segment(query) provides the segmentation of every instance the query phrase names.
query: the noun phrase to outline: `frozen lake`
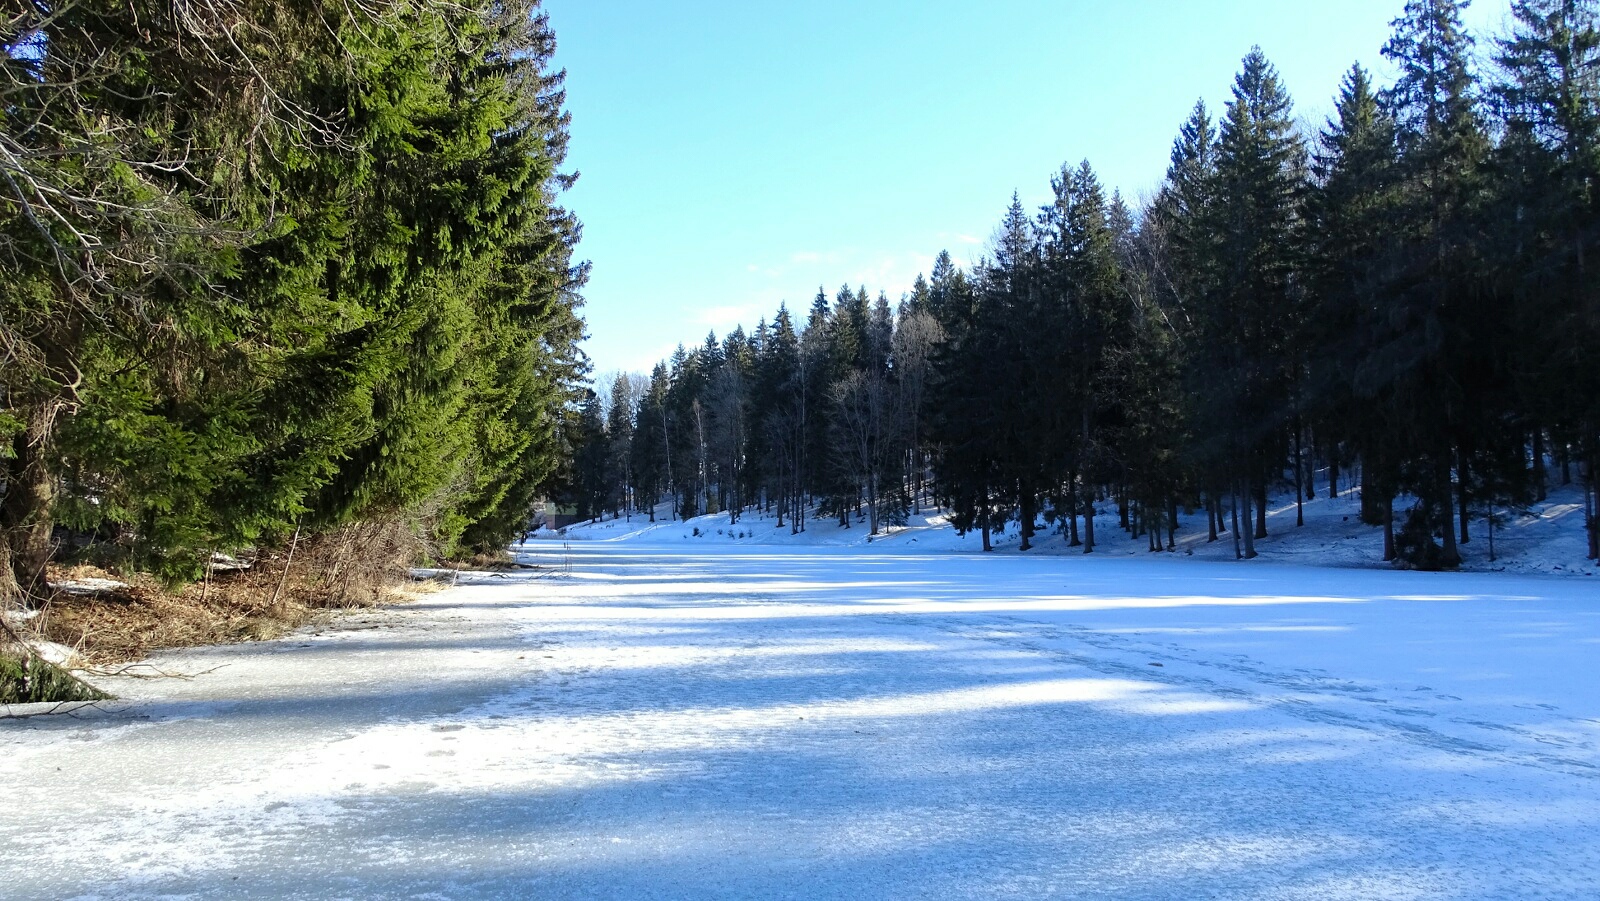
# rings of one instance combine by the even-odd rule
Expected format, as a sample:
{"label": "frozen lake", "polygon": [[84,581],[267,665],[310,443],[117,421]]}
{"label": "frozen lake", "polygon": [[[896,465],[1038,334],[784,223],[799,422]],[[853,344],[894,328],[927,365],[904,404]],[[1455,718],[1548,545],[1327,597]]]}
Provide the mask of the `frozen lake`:
{"label": "frozen lake", "polygon": [[0,768],[11,793],[0,814],[0,897],[835,898],[1600,898],[1600,593],[1593,581],[1165,560],[919,553],[874,548],[725,546],[640,540],[529,545],[522,556],[555,572],[474,578],[413,605],[357,616],[279,641],[168,654],[151,663],[194,679],[102,680],[125,700],[63,716],[0,722]]}

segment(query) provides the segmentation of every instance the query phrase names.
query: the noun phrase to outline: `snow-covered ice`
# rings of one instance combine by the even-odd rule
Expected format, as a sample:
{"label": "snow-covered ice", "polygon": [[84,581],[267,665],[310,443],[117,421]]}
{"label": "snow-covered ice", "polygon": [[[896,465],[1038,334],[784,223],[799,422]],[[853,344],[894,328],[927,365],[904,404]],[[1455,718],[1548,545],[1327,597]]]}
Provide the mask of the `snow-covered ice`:
{"label": "snow-covered ice", "polygon": [[1592,580],[1491,573],[1426,574],[1197,559],[955,554],[939,541],[796,546],[686,540],[672,526],[618,541],[532,542],[520,554],[545,570],[476,576],[420,602],[277,641],[162,655],[160,669],[197,674],[192,680],[100,680],[126,700],[61,716],[0,723],[0,772],[12,792],[0,815],[0,894],[13,897],[828,898],[1475,899],[1600,897],[1600,597]]}

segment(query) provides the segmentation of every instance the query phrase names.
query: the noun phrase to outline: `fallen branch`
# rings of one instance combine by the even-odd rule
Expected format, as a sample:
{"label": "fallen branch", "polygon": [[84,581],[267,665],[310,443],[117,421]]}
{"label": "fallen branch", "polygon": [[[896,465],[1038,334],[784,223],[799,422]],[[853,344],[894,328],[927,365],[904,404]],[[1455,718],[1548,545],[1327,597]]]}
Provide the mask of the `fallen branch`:
{"label": "fallen branch", "polygon": [[[6,713],[0,714],[0,721],[7,720],[20,720],[43,716],[63,715],[77,719],[76,711],[88,707],[99,709],[100,701],[62,701],[54,703],[48,710],[37,711],[26,713]],[[72,708],[63,712],[63,708]]]}
{"label": "fallen branch", "polygon": [[[221,664],[210,669],[190,674],[163,671],[152,664],[144,663],[131,663],[116,669],[87,668],[79,671],[95,677],[124,677],[138,679],[147,679],[168,678],[188,681],[201,676],[215,673],[229,664]],[[150,673],[132,672],[137,669],[148,669]]]}

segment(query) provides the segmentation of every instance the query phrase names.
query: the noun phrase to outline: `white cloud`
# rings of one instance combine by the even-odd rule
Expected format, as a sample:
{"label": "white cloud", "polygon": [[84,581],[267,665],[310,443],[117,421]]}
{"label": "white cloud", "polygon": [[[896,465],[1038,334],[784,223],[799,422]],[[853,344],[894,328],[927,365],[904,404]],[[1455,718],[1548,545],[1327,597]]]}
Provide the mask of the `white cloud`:
{"label": "white cloud", "polygon": [[910,290],[918,274],[926,275],[932,269],[934,258],[924,253],[912,252],[901,254],[893,254],[882,257],[856,270],[848,280],[851,285],[864,285],[874,297],[880,290],[888,294],[891,300],[898,299],[899,295]]}
{"label": "white cloud", "polygon": [[753,324],[762,314],[762,308],[752,302],[747,304],[716,306],[699,311],[696,318],[699,323],[710,327],[721,333],[728,331],[739,325]]}

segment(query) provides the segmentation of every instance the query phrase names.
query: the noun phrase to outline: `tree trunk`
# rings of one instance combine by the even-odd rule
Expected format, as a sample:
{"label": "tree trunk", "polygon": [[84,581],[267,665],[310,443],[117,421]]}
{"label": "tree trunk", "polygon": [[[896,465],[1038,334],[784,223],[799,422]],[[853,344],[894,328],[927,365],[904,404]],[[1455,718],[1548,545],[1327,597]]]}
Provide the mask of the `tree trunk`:
{"label": "tree trunk", "polygon": [[1360,475],[1361,520],[1368,525],[1382,525],[1390,516],[1393,500],[1392,496],[1375,490],[1372,483],[1373,477],[1371,463],[1363,462]]}
{"label": "tree trunk", "polygon": [[[1257,552],[1254,546],[1254,534],[1252,529],[1246,527],[1243,531],[1242,535],[1244,547],[1243,555],[1244,559],[1253,559],[1257,556]],[[1249,499],[1241,493],[1241,500],[1246,504],[1246,518],[1250,518]]]}
{"label": "tree trunk", "polygon": [[1537,501],[1542,503],[1548,499],[1548,473],[1545,463],[1545,442],[1542,428],[1536,427],[1533,431],[1532,441],[1533,477]]}
{"label": "tree trunk", "polygon": [[1587,477],[1585,481],[1585,501],[1587,514],[1588,548],[1588,559],[1600,560],[1600,496],[1597,492],[1597,479],[1600,475],[1596,470],[1596,463],[1600,461],[1600,455],[1591,449]]}
{"label": "tree trunk", "polygon": [[[1382,518],[1382,523],[1384,531],[1384,541],[1383,562],[1394,562],[1396,555],[1393,509],[1393,498],[1386,498],[1383,505]],[[1366,489],[1363,489],[1363,503],[1366,501]]]}
{"label": "tree trunk", "polygon": [[1302,444],[1302,428],[1297,424],[1295,431],[1295,479],[1297,507],[1297,528],[1305,525],[1303,503],[1305,496],[1304,464]]}
{"label": "tree trunk", "polygon": [[876,475],[869,473],[867,480],[868,492],[869,534],[875,536],[879,534],[880,525],[879,518],[879,507]]}
{"label": "tree trunk", "polygon": [[1436,463],[1436,490],[1443,506],[1441,528],[1443,543],[1442,564],[1448,567],[1460,566],[1461,558],[1454,527],[1454,487],[1451,480],[1451,470],[1448,452],[1439,456]]}
{"label": "tree trunk", "polygon": [[0,600],[42,602],[51,594],[45,573],[52,550],[52,522],[50,516],[55,487],[46,458],[50,430],[54,419],[49,405],[36,405],[25,413],[25,426],[12,440],[11,459],[5,462],[6,493],[0,500],[0,539],[9,558],[11,578],[0,581]]}
{"label": "tree trunk", "polygon": [[1208,524],[1208,543],[1213,543],[1219,540],[1218,523],[1220,516],[1217,509],[1218,503],[1214,494],[1208,492],[1205,501],[1205,513]]}
{"label": "tree trunk", "polygon": [[1075,487],[1069,485],[1066,501],[1068,513],[1067,527],[1069,543],[1069,547],[1076,547],[1081,546],[1082,542],[1079,535],[1078,520],[1080,512],[1078,507]]}
{"label": "tree trunk", "polygon": [[[1095,502],[1093,488],[1085,485],[1083,514],[1084,518],[1084,538],[1083,545],[1085,554],[1092,553],[1096,545],[1095,530]],[[1124,517],[1127,509],[1124,507]]]}
{"label": "tree trunk", "polygon": [[1235,481],[1230,492],[1230,505],[1232,516],[1232,533],[1236,560],[1245,559],[1241,548],[1240,539],[1241,532],[1238,512],[1239,498],[1237,481]]}
{"label": "tree trunk", "polygon": [[1328,478],[1328,495],[1330,499],[1337,499],[1339,495],[1339,467],[1336,452],[1336,445],[1331,445],[1329,449],[1328,466],[1329,473]]}
{"label": "tree trunk", "polygon": [[1081,545],[1078,528],[1078,518],[1080,511],[1077,495],[1077,486],[1076,473],[1069,473],[1066,496],[1066,505],[1069,512],[1068,521],[1069,547],[1077,547]]}
{"label": "tree trunk", "polygon": [[1168,498],[1168,508],[1167,529],[1168,533],[1167,550],[1171,551],[1175,550],[1175,534],[1177,515],[1177,505],[1176,498]]}
{"label": "tree trunk", "polygon": [[4,609],[21,602],[22,594],[14,573],[8,536],[0,530],[0,609]]}
{"label": "tree trunk", "polygon": [[1268,538],[1267,521],[1267,489],[1264,481],[1254,487],[1255,499],[1255,505],[1257,514],[1254,538],[1259,539]]}
{"label": "tree trunk", "polygon": [[1458,450],[1458,478],[1457,485],[1459,514],[1460,544],[1464,545],[1470,542],[1469,524],[1470,520],[1470,510],[1468,482],[1468,466],[1466,453]]}
{"label": "tree trunk", "polygon": [[1019,493],[1020,498],[1020,521],[1019,525],[1020,541],[1019,550],[1026,551],[1032,548],[1031,539],[1034,533],[1035,499],[1033,491],[1025,485]]}
{"label": "tree trunk", "polygon": [[991,534],[988,516],[985,513],[981,527],[982,543],[982,550],[985,552],[992,552],[993,548],[991,542]]}

